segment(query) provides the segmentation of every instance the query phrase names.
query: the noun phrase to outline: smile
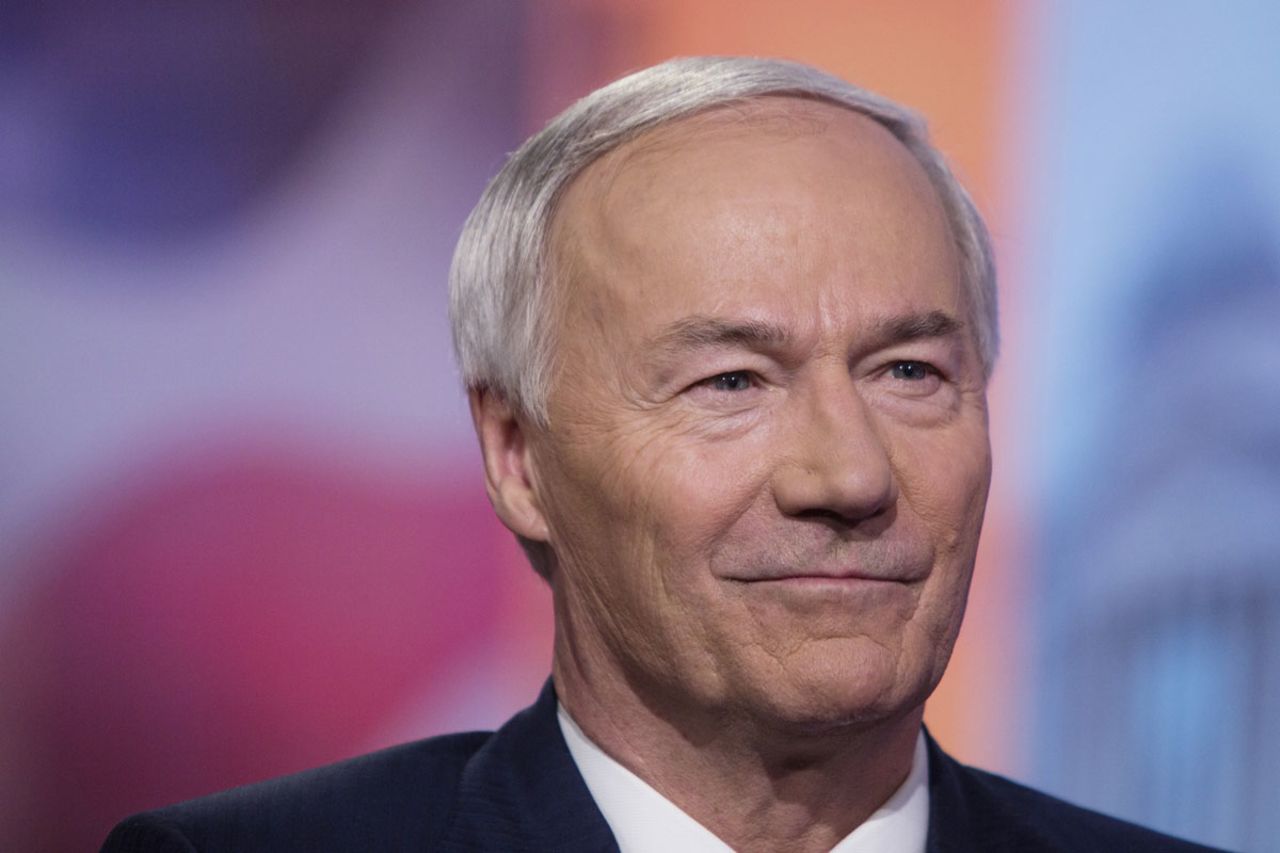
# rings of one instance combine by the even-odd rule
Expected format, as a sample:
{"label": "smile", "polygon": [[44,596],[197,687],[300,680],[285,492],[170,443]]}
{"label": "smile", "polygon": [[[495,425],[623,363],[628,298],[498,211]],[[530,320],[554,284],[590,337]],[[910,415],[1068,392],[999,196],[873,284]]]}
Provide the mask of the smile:
{"label": "smile", "polygon": [[745,584],[792,583],[802,584],[891,584],[908,585],[924,580],[932,571],[927,561],[918,561],[917,565],[878,567],[846,564],[808,565],[792,569],[784,568],[769,569],[726,578]]}
{"label": "smile", "polygon": [[810,588],[814,590],[867,589],[882,587],[907,587],[916,581],[888,578],[878,578],[854,575],[846,576],[818,575],[789,575],[784,576],[738,581],[746,586],[757,587],[784,587],[800,589]]}

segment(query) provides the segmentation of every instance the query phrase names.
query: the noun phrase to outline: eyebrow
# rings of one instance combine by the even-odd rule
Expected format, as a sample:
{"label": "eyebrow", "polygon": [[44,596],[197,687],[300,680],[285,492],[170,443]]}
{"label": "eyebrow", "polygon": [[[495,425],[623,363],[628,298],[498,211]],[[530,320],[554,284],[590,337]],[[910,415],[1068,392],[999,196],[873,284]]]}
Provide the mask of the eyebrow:
{"label": "eyebrow", "polygon": [[[655,341],[659,348],[675,350],[720,346],[742,346],[754,348],[777,348],[786,343],[791,336],[784,327],[770,322],[757,320],[727,320],[699,315],[679,320],[669,325],[658,334]],[[965,327],[962,322],[944,311],[935,310],[930,312],[893,317],[874,323],[867,339],[878,347],[921,339],[950,337],[958,333]]]}
{"label": "eyebrow", "polygon": [[790,337],[785,329],[773,323],[755,320],[726,320],[703,316],[693,316],[676,321],[660,332],[655,341],[661,349],[688,349],[704,347],[733,345],[752,347],[778,347]]}
{"label": "eyebrow", "polygon": [[941,310],[936,310],[925,313],[894,317],[877,324],[872,337],[887,344],[907,342],[920,339],[949,337],[957,334],[965,327],[961,321]]}

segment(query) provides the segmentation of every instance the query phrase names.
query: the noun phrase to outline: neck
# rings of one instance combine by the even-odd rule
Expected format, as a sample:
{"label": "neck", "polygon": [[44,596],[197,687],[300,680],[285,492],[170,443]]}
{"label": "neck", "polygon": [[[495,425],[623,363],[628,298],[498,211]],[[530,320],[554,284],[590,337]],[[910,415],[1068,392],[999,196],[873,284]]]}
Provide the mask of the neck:
{"label": "neck", "polygon": [[702,708],[612,675],[609,664],[576,654],[558,633],[553,674],[559,698],[587,738],[736,850],[828,850],[875,812],[904,781],[909,771],[923,711],[920,707],[891,720],[820,727],[790,725],[785,721],[761,719],[741,711]]}

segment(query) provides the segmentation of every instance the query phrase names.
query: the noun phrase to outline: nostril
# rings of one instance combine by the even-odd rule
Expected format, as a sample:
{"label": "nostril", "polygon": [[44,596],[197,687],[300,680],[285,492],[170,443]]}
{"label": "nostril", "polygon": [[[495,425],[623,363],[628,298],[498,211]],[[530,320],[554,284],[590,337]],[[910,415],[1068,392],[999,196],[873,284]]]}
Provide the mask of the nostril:
{"label": "nostril", "polygon": [[814,508],[806,509],[794,514],[795,518],[835,522],[845,525],[859,523],[885,515],[890,510],[886,505],[871,510],[867,512],[854,515],[831,508]]}
{"label": "nostril", "polygon": [[887,503],[866,513],[854,515],[828,508],[814,508],[795,513],[790,516],[795,520],[825,527],[843,539],[871,539],[879,536],[892,526],[897,514],[896,504]]}

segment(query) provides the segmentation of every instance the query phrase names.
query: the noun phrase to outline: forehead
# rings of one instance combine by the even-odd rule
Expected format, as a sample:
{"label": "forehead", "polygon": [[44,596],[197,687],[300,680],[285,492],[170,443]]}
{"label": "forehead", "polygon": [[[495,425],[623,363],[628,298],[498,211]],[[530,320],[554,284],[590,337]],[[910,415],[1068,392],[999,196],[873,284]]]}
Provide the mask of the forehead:
{"label": "forehead", "polygon": [[930,180],[914,157],[886,128],[860,113],[824,102],[786,97],[768,97],[720,108],[662,126],[624,144],[588,167],[567,189],[553,222],[551,247],[557,302],[582,310],[595,309],[597,323],[620,325],[675,319],[735,301],[773,311],[807,306],[822,313],[875,297],[889,313],[903,303],[927,297],[958,313],[958,257],[947,219]]}

